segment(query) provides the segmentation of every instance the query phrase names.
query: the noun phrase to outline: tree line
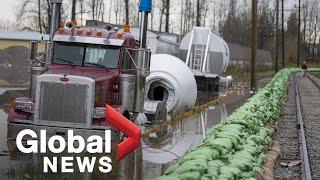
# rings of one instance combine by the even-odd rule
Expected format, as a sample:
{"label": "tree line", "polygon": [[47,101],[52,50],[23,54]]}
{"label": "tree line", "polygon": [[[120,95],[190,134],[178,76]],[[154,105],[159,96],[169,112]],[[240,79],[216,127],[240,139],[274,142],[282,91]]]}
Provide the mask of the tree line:
{"label": "tree line", "polygon": [[[183,35],[191,31],[194,26],[207,26],[218,32],[227,42],[240,44],[246,46],[250,46],[251,42],[251,0],[153,0],[153,10],[150,16],[149,30],[171,33],[175,33]],[[137,27],[139,19],[138,10],[139,0],[64,0],[59,17],[61,26],[66,22],[75,19],[81,24],[85,24],[85,20],[95,20],[109,22],[120,25],[129,24]],[[276,2],[285,3],[284,10],[285,19],[284,23],[285,55],[285,59],[295,59],[297,48],[296,43],[298,35],[298,8],[297,2],[286,0],[258,0],[258,48],[268,50],[273,54],[275,52],[276,12]],[[317,59],[318,43],[320,39],[320,4],[319,0],[301,0],[301,24],[300,31],[302,56],[313,60]],[[17,25],[11,27],[21,30],[35,31],[48,34],[51,15],[50,6],[50,0],[18,0],[19,4],[16,13]],[[0,26],[6,29],[5,24],[0,22]],[[279,28],[281,28],[281,17],[279,20]],[[282,10],[280,4],[280,18]],[[281,30],[279,33],[282,36]]]}

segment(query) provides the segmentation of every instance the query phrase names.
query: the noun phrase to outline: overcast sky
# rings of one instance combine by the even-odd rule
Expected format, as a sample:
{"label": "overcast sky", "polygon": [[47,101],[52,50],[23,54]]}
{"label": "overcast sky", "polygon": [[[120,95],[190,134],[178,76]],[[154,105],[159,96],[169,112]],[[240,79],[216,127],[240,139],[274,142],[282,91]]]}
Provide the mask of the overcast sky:
{"label": "overcast sky", "polygon": [[19,0],[1,0],[0,13],[0,19],[3,20],[9,20],[11,21],[15,19],[15,11],[18,1]]}

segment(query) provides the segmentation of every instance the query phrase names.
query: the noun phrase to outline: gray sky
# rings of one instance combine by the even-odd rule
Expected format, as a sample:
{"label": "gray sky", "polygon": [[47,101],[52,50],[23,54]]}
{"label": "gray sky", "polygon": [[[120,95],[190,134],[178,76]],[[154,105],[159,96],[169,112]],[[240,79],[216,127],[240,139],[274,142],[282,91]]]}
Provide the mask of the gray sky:
{"label": "gray sky", "polygon": [[1,0],[0,13],[0,20],[4,21],[9,20],[11,21],[14,20],[15,16],[15,11],[18,1],[19,0]]}

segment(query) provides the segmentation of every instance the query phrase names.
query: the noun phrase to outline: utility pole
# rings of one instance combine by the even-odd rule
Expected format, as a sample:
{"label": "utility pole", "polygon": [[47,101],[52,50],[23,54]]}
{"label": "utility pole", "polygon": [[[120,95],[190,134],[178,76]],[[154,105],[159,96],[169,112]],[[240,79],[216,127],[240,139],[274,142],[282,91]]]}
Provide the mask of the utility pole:
{"label": "utility pole", "polygon": [[253,91],[253,93],[256,89],[256,81],[255,77],[256,71],[256,57],[257,39],[257,0],[252,0],[252,32],[251,55],[251,91]]}
{"label": "utility pole", "polygon": [[284,0],[282,0],[282,68],[285,68],[285,39],[284,24]]}
{"label": "utility pole", "polygon": [[276,42],[275,57],[275,72],[278,72],[278,67],[279,61],[278,63],[279,56],[278,58],[279,54],[279,0],[276,0],[276,32],[275,34],[276,38]]}
{"label": "utility pole", "polygon": [[301,0],[299,0],[298,9],[298,37],[297,52],[297,67],[299,67],[300,53],[300,34],[301,18],[300,16],[301,12]]}

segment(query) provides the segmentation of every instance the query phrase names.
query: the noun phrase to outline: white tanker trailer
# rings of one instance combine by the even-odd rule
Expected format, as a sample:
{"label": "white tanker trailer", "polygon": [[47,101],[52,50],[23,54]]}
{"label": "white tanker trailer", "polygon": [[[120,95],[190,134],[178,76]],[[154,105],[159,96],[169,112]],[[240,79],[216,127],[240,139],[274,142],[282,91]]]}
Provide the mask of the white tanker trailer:
{"label": "white tanker trailer", "polygon": [[192,71],[196,79],[198,87],[198,90],[209,90],[218,89],[219,85],[219,78],[226,70],[229,64],[230,56],[229,49],[227,44],[220,36],[217,32],[213,32],[210,28],[206,27],[194,27],[193,30],[184,36],[180,44],[179,51],[180,49],[180,57]]}
{"label": "white tanker trailer", "polygon": [[[218,89],[220,77],[229,64],[230,55],[228,45],[216,32],[212,32],[210,28],[200,27],[195,27],[191,32],[184,36],[179,47],[180,55],[180,59],[174,56],[167,54],[155,54],[157,44],[153,41],[154,36],[147,37],[147,45],[153,49],[153,55],[151,56],[150,73],[146,80],[144,112],[148,115],[155,115],[155,117],[140,117],[139,119],[143,122],[147,119],[162,119],[162,116],[168,112],[179,112],[191,108],[195,105],[197,96],[197,90],[209,90]],[[138,30],[130,32],[132,34],[138,36]]]}

